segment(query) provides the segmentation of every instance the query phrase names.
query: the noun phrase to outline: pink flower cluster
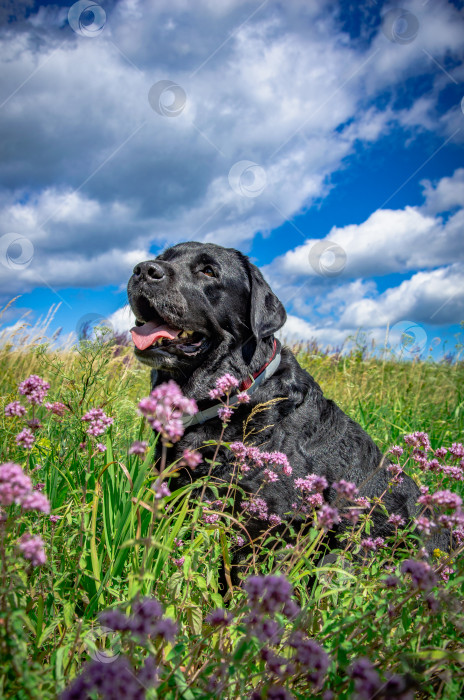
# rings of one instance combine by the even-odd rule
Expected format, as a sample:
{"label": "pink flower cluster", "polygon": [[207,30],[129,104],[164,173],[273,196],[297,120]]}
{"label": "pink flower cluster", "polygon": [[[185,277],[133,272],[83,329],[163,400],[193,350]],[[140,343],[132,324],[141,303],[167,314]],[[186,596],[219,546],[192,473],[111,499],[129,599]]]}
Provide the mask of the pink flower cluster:
{"label": "pink flower cluster", "polygon": [[359,490],[354,482],[349,482],[341,478],[339,482],[333,482],[332,486],[338,495],[348,500],[354,500],[358,496]]}
{"label": "pink flower cluster", "polygon": [[247,501],[243,501],[241,505],[242,509],[252,515],[254,515],[259,519],[263,520],[267,520],[269,516],[267,502],[262,498],[258,497],[254,497]]}
{"label": "pink flower cluster", "polygon": [[19,384],[19,393],[26,396],[28,401],[32,404],[41,405],[50,387],[48,383],[36,375],[32,375]]}
{"label": "pink flower cluster", "polygon": [[21,505],[24,510],[36,510],[45,513],[50,513],[50,504],[46,496],[38,491],[33,490],[32,484],[30,478],[25,474],[20,466],[14,463],[10,462],[0,465],[0,505],[4,506],[8,506],[14,503]]}
{"label": "pink flower cluster", "polygon": [[54,402],[52,403],[48,402],[44,404],[46,409],[50,411],[51,413],[60,417],[62,417],[68,409],[66,405],[60,402]]}
{"label": "pink flower cluster", "polygon": [[160,433],[164,441],[177,442],[182,436],[184,432],[184,428],[181,419],[184,414],[193,415],[197,413],[198,409],[195,401],[184,396],[179,386],[172,380],[158,386],[151,392],[150,396],[142,399],[138,405],[139,411],[142,415],[146,417],[149,423],[154,430]]}
{"label": "pink flower cluster", "polygon": [[[214,389],[209,391],[209,395],[211,399],[218,399],[224,404],[218,411],[218,416],[225,425],[232,417],[235,406],[230,406],[228,403],[229,396],[232,390],[239,386],[239,380],[234,377],[231,374],[227,373],[216,380]],[[237,393],[237,404],[248,403],[250,399],[249,395],[245,392]],[[222,400],[221,396],[226,396],[226,403]]]}
{"label": "pink flower cluster", "polygon": [[[442,447],[435,450],[432,457],[429,456],[429,452],[432,452],[429,438],[427,434],[422,432],[416,432],[404,437],[405,443],[413,447],[411,458],[419,468],[425,471],[429,471],[461,481],[464,481],[464,446],[460,443],[453,443],[450,448]],[[454,464],[443,464],[439,461],[449,455]],[[390,450],[392,453],[396,447]],[[456,463],[459,459],[459,464]]]}
{"label": "pink flower cluster", "polygon": [[20,402],[16,400],[6,405],[4,411],[7,417],[17,416],[18,417],[23,416],[26,412],[26,407],[22,406]]}
{"label": "pink flower cluster", "polygon": [[31,449],[33,445],[35,440],[34,436],[32,432],[29,428],[24,428],[15,438],[17,445],[26,449]]}
{"label": "pink flower cluster", "polygon": [[402,574],[410,574],[414,586],[420,590],[429,591],[436,583],[436,577],[431,567],[427,562],[410,559],[404,561],[401,567]]}
{"label": "pink flower cluster", "polygon": [[373,539],[369,537],[368,538],[362,539],[360,545],[365,549],[369,551],[374,551],[385,546],[385,540],[381,537],[377,537]]}
{"label": "pink flower cluster", "polygon": [[429,490],[427,486],[420,487],[421,495],[418,499],[418,503],[430,507],[435,506],[444,509],[459,510],[462,505],[462,500],[460,496],[446,489],[433,493],[429,493]]}
{"label": "pink flower cluster", "polygon": [[227,373],[226,374],[218,378],[215,383],[215,389],[209,391],[209,395],[211,399],[218,399],[225,395],[228,395],[232,389],[239,387],[239,380],[234,377],[231,374]]}
{"label": "pink flower cluster", "polygon": [[201,454],[193,450],[186,449],[183,453],[183,456],[179,463],[180,466],[186,466],[191,469],[195,469],[198,465],[202,463],[202,458]]}
{"label": "pink flower cluster", "polygon": [[130,455],[134,454],[141,457],[145,456],[146,451],[149,444],[145,441],[134,441],[130,447],[128,451],[129,456]]}
{"label": "pink flower cluster", "polygon": [[415,521],[417,528],[426,535],[430,535],[432,531],[438,528],[446,528],[453,531],[453,533],[458,542],[464,541],[464,513],[462,509],[462,498],[457,494],[447,489],[429,493],[429,488],[426,486],[420,486],[421,495],[418,499],[418,503],[431,510],[433,509],[439,511],[452,510],[451,514],[443,513],[439,514],[435,520],[424,515],[417,517]]}
{"label": "pink flower cluster", "polygon": [[19,547],[25,559],[30,560],[33,566],[39,566],[45,564],[47,560],[44,548],[44,543],[41,537],[37,535],[33,535],[26,533],[19,539]]}
{"label": "pink flower cluster", "polygon": [[[20,466],[14,463],[9,462],[0,465],[0,506],[9,506],[15,503],[21,506],[24,511],[34,510],[45,513],[50,513],[50,504],[46,496],[37,490],[33,490],[30,478],[25,474]],[[25,533],[17,543],[25,558],[31,561],[34,567],[46,563],[46,557],[43,547],[44,543],[40,537]]]}
{"label": "pink flower cluster", "polygon": [[114,423],[114,419],[106,415],[104,411],[100,408],[92,408],[82,417],[82,421],[90,423],[86,434],[96,437],[102,435],[107,430],[108,426]]}
{"label": "pink flower cluster", "polygon": [[277,468],[281,468],[282,472],[287,476],[292,475],[292,469],[285,454],[280,452],[262,452],[256,447],[247,447],[241,442],[235,442],[230,444],[230,449],[235,456],[240,468],[242,472],[246,473],[252,468],[261,468],[266,467],[266,478],[268,481],[277,480],[270,476],[271,471],[270,467]]}

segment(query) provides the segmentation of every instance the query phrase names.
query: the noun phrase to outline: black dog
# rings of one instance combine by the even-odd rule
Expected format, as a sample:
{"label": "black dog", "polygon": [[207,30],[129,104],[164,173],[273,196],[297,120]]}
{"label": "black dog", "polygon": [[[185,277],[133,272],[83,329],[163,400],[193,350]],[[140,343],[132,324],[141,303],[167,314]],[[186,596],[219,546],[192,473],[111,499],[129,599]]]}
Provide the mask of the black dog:
{"label": "black dog", "polygon": [[[387,470],[388,462],[366,432],[332,401],[325,398],[319,385],[298,363],[290,350],[279,346],[273,335],[286,321],[286,312],[258,269],[240,252],[215,245],[190,242],[174,246],[153,260],[136,265],[128,286],[129,301],[137,320],[134,336],[136,357],[152,368],[152,386],[173,378],[180,386],[184,394],[196,400],[201,412],[218,404],[208,396],[217,378],[229,373],[243,382],[242,389],[255,380],[249,403],[237,405],[226,433],[229,442],[242,441],[244,423],[255,406],[277,399],[255,415],[248,425],[252,430],[247,442],[268,452],[277,451],[286,454],[293,471],[291,476],[279,475],[279,480],[262,487],[259,494],[265,499],[269,513],[288,519],[297,495],[293,480],[311,474],[324,475],[329,485],[323,495],[330,504],[337,496],[330,484],[341,479],[354,482],[359,486],[361,495],[371,498],[385,493],[383,501],[389,512],[399,514],[408,521],[417,514],[418,486],[405,474],[402,482],[389,491],[388,484],[392,477]],[[200,416],[204,423],[195,422],[187,427],[183,438],[173,446],[171,457],[177,460],[185,449],[200,449],[204,458],[213,458],[214,447],[202,447],[205,440],[218,440],[222,422],[213,408],[214,417]],[[233,453],[221,447],[212,476],[217,480],[230,481],[234,461]],[[256,468],[244,475],[239,485],[248,493],[255,494],[263,482],[263,469]],[[378,506],[373,513],[372,537],[390,535],[393,528]],[[175,483],[181,486],[208,473],[209,465],[204,462],[194,470],[184,468]],[[428,546],[446,549],[449,544],[444,534],[436,537]],[[264,523],[256,518],[248,530],[256,538]],[[270,378],[268,369],[271,357],[273,373]]]}

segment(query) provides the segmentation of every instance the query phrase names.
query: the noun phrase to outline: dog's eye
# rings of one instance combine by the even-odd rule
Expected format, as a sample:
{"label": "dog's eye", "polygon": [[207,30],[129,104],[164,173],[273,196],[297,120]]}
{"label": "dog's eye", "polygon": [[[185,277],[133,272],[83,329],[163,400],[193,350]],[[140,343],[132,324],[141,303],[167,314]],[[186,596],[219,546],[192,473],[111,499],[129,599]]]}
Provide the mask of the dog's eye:
{"label": "dog's eye", "polygon": [[207,276],[211,277],[215,277],[216,276],[214,271],[212,267],[210,266],[206,266],[200,271]]}

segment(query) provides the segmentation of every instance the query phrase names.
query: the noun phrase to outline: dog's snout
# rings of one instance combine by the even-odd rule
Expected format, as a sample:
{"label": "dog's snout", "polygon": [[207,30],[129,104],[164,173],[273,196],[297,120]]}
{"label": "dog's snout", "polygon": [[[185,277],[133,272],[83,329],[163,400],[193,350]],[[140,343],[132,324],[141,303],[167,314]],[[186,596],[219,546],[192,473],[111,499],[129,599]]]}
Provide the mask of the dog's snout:
{"label": "dog's snout", "polygon": [[133,273],[136,278],[141,279],[145,278],[151,281],[157,281],[162,279],[165,275],[163,268],[157,263],[152,261],[148,261],[137,264],[134,268]]}

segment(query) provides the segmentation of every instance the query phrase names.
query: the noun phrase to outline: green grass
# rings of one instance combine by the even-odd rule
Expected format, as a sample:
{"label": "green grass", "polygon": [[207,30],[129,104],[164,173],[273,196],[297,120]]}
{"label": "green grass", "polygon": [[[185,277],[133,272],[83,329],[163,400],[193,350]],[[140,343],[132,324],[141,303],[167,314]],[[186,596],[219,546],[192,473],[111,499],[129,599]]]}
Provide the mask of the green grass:
{"label": "green grass", "polygon": [[[2,406],[18,398],[18,382],[35,373],[51,383],[49,399],[64,402],[69,409],[63,417],[52,416],[41,406],[35,411],[42,423],[30,454],[15,445],[15,437],[24,425],[24,418],[6,418],[2,409],[1,462],[18,462],[36,483],[42,482],[58,522],[52,523],[47,515],[23,511],[16,504],[5,509],[7,519],[1,523],[2,545],[0,651],[0,696],[17,698],[53,698],[73,682],[97,647],[123,654],[137,670],[148,656],[155,659],[161,670],[158,689],[148,691],[147,698],[247,698],[258,687],[264,699],[271,685],[285,686],[292,697],[305,698],[330,689],[336,698],[350,698],[355,690],[349,675],[350,662],[362,655],[370,658],[385,681],[389,671],[420,685],[417,697],[459,698],[464,676],[462,601],[464,574],[461,555],[455,558],[451,578],[432,591],[440,609],[431,615],[426,593],[415,591],[398,569],[401,559],[418,556],[415,534],[393,540],[373,557],[353,560],[351,553],[359,548],[360,533],[339,544],[348,554],[320,568],[314,567],[320,551],[320,531],[310,526],[294,550],[287,550],[271,531],[256,545],[265,556],[255,562],[254,573],[283,572],[291,582],[302,611],[295,622],[277,614],[284,636],[281,644],[262,643],[246,624],[247,600],[243,590],[235,590],[227,603],[235,621],[221,632],[204,621],[211,609],[225,606],[218,580],[219,565],[230,560],[232,536],[247,524],[222,512],[216,524],[207,525],[203,519],[204,507],[193,498],[190,488],[175,491],[167,498],[156,500],[151,485],[156,475],[153,465],[155,437],[137,412],[137,402],[149,392],[149,372],[134,360],[129,349],[106,342],[83,342],[79,350],[59,352],[46,345],[0,349]],[[316,379],[326,393],[369,432],[383,450],[402,441],[404,434],[419,430],[429,432],[433,448],[463,440],[464,365],[428,362],[405,363],[366,357],[355,351],[344,357],[299,351],[299,361]],[[129,615],[140,596],[153,596],[162,602],[167,616],[176,620],[180,629],[175,644],[154,636],[142,639],[127,632],[102,632],[97,615],[117,605]],[[297,666],[287,679],[273,675],[260,654],[265,645],[288,660],[294,654],[288,640],[292,631],[301,630],[324,648],[331,658],[321,691]],[[100,440],[106,444],[106,453],[78,447],[86,438],[82,415],[92,406],[100,406],[115,422]],[[48,560],[45,566],[32,568],[17,551],[18,538],[26,531],[42,535]],[[462,491],[462,484],[427,474],[429,486]],[[127,453],[132,441],[144,439],[151,444],[145,459]],[[401,580],[397,589],[386,590],[383,580],[391,568]],[[420,474],[409,461],[408,469],[418,481]],[[447,560],[446,555],[433,561],[435,568]],[[210,685],[216,672],[218,687]],[[183,564],[174,563],[182,554]]]}

